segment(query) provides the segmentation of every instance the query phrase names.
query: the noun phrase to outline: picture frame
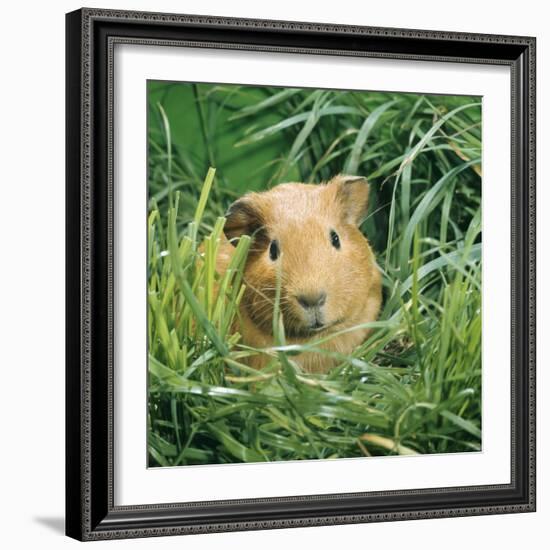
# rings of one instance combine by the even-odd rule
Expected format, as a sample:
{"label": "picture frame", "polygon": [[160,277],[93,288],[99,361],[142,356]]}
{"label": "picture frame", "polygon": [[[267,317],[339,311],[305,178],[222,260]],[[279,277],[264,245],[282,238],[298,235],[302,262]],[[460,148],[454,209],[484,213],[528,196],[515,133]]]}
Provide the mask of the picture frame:
{"label": "picture frame", "polygon": [[[66,535],[81,540],[94,540],[374,522],[535,511],[536,502],[535,463],[535,103],[535,38],[326,24],[121,11],[84,8],[66,15],[66,489]],[[114,62],[115,44],[204,48],[212,51],[231,50],[329,56],[465,64],[508,67],[510,72],[511,177],[510,181],[511,219],[510,444],[510,483],[421,488],[310,494],[257,498],[232,498],[220,500],[187,501],[182,493],[181,502],[147,502],[117,506],[114,496],[116,460],[114,448],[117,436],[114,417],[117,337],[114,306],[116,246],[114,232],[115,155],[113,135],[116,124],[113,83],[119,68]]]}

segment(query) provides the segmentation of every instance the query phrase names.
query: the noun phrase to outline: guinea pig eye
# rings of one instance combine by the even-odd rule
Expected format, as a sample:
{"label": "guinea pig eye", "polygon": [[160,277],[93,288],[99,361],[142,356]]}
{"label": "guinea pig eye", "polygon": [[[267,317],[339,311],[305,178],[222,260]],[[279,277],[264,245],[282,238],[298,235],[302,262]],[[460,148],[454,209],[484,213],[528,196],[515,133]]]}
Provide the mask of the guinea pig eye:
{"label": "guinea pig eye", "polygon": [[340,239],[336,231],[332,230],[330,232],[330,240],[333,247],[339,250],[341,246]]}
{"label": "guinea pig eye", "polygon": [[279,256],[280,252],[279,248],[278,243],[276,240],[272,240],[269,247],[269,256],[272,261],[275,261]]}

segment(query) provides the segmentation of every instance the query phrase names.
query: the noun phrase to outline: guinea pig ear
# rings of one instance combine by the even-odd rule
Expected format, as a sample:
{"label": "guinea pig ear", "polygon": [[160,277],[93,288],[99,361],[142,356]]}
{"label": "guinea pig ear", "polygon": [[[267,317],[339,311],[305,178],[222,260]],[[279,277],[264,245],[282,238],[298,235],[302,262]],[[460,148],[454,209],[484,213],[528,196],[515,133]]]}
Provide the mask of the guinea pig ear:
{"label": "guinea pig ear", "polygon": [[225,216],[226,220],[224,228],[224,232],[228,240],[236,247],[237,239],[243,235],[248,235],[253,236],[259,232],[263,226],[263,222],[259,210],[255,206],[253,200],[245,196],[231,204]]}
{"label": "guinea pig ear", "polygon": [[365,177],[359,176],[338,175],[330,183],[337,186],[336,193],[336,199],[340,204],[343,210],[343,214],[346,222],[359,226],[363,222],[368,210],[369,192],[369,185]]}

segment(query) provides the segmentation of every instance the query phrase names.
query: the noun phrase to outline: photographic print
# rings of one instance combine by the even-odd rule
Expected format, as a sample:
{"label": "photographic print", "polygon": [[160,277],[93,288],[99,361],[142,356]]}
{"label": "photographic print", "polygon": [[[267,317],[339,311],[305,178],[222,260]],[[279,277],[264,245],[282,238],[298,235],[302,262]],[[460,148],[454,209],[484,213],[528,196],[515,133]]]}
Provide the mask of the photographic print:
{"label": "photographic print", "polygon": [[66,534],[81,541],[527,512],[536,510],[535,122],[536,38],[480,34],[83,8],[67,14],[66,265]]}
{"label": "photographic print", "polygon": [[148,467],[476,452],[482,449],[481,387],[482,373],[481,350],[482,333],[481,280],[482,106],[480,97],[348,90],[292,88],[148,80],[147,85],[148,181],[147,220],[148,418]]}

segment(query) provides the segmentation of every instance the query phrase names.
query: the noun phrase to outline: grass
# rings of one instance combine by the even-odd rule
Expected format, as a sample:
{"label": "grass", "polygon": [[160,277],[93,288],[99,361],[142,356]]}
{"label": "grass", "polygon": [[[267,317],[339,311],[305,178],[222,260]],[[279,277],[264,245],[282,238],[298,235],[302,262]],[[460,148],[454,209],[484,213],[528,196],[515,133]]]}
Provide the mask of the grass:
{"label": "grass", "polygon": [[[478,98],[400,94],[162,83],[149,83],[149,213],[148,218],[149,464],[157,466],[475,451],[481,448],[481,110]],[[276,307],[273,315],[277,346],[262,350],[247,348],[230,329],[237,316],[244,283],[242,273],[250,241],[241,237],[230,267],[221,280],[215,271],[216,254],[228,204],[247,189],[259,189],[284,181],[320,181],[339,172],[365,174],[371,183],[371,213],[362,228],[374,247],[383,274],[384,306],[369,339],[349,356],[338,357],[339,365],[325,375],[303,374],[292,359],[301,351],[317,349],[314,341],[304,346],[285,346]],[[272,357],[267,367],[260,371],[247,367],[246,357],[259,352]]]}

